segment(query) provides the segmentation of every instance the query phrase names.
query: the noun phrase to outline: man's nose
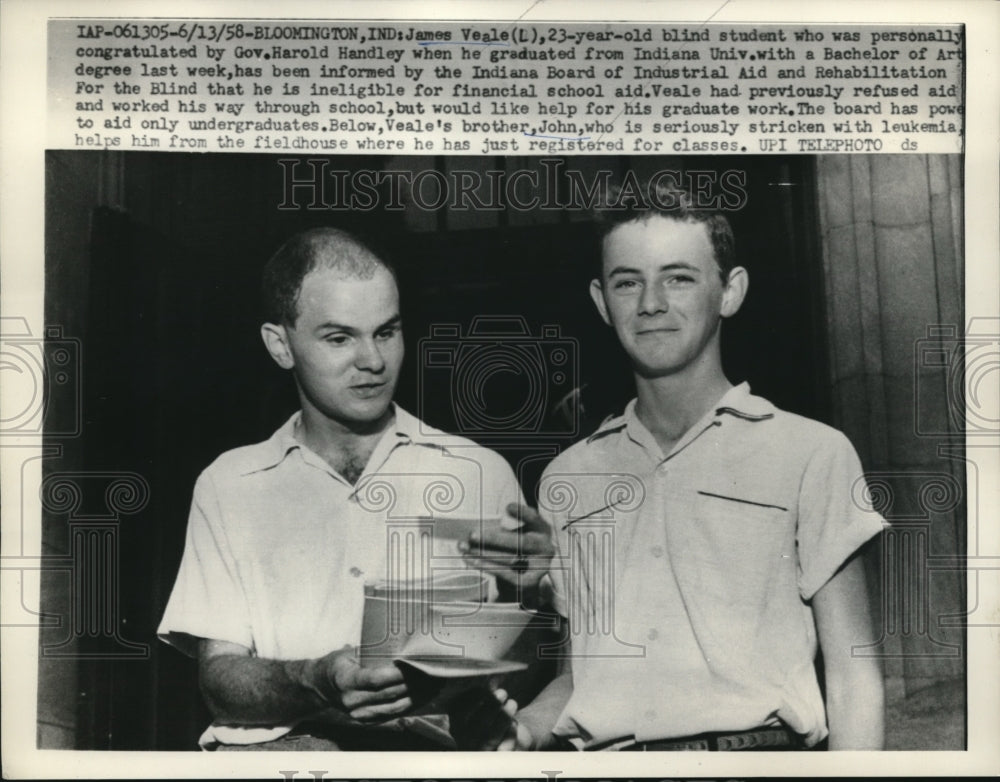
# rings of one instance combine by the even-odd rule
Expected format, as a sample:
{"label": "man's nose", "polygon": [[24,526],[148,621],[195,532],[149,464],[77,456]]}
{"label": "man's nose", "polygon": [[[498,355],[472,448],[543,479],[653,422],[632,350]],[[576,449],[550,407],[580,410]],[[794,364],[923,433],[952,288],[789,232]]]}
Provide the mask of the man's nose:
{"label": "man's nose", "polygon": [[639,310],[640,314],[655,314],[667,312],[669,308],[668,298],[663,285],[655,282],[644,286],[642,292],[639,303]]}
{"label": "man's nose", "polygon": [[355,363],[358,368],[377,373],[382,372],[386,365],[385,360],[378,345],[375,340],[361,340],[355,360]]}

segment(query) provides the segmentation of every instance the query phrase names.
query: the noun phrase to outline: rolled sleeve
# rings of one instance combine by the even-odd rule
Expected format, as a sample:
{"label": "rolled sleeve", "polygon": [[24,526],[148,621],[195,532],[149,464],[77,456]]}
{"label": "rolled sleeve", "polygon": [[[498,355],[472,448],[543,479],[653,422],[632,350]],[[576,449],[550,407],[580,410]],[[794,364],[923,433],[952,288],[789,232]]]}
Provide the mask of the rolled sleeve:
{"label": "rolled sleeve", "polygon": [[813,454],[803,475],[800,496],[797,536],[799,559],[799,590],[803,599],[810,600],[858,548],[882,531],[885,523],[881,515],[872,508],[861,463],[851,443],[840,432],[832,432],[830,438]]}
{"label": "rolled sleeve", "polygon": [[253,649],[253,639],[247,600],[238,577],[236,561],[223,526],[214,484],[207,473],[203,473],[196,483],[187,530],[185,548],[177,578],[158,630],[158,637],[191,657],[196,656],[198,639],[207,638],[232,642]]}

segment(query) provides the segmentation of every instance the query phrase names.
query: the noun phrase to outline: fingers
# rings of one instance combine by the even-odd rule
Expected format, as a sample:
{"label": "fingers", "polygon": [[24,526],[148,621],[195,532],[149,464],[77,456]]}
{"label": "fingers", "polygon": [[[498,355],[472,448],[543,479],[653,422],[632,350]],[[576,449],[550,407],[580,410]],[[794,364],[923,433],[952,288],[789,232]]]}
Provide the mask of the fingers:
{"label": "fingers", "polygon": [[507,513],[520,520],[523,524],[517,529],[494,528],[471,534],[467,541],[459,541],[458,547],[467,565],[491,574],[505,584],[520,589],[535,589],[549,569],[556,550],[551,535],[550,527],[536,511],[528,506],[513,503],[507,506]]}
{"label": "fingers", "polygon": [[[535,750],[537,745],[531,731],[514,717],[516,710],[516,703],[513,711],[509,713],[511,720],[503,739],[495,746],[495,751],[502,752]],[[508,710],[505,703],[505,712]],[[508,704],[514,702],[508,700]]]}
{"label": "fingers", "polygon": [[484,568],[489,567],[505,567],[515,571],[522,572],[539,569],[548,571],[548,560],[525,553],[519,553],[515,551],[485,548],[481,549],[468,550],[465,554],[464,559],[469,564],[473,563]]}
{"label": "fingers", "polygon": [[392,685],[401,684],[404,680],[402,671],[390,662],[370,667],[362,667],[356,658],[351,654],[341,653],[332,657],[332,676],[335,686],[342,691],[359,689],[364,690],[378,690]]}
{"label": "fingers", "polygon": [[509,584],[530,587],[538,584],[550,568],[551,556],[529,556],[515,552],[487,549],[480,552],[466,553],[463,559],[467,566],[488,573]]}
{"label": "fingers", "polygon": [[526,532],[548,532],[549,528],[548,524],[541,516],[537,510],[527,505],[515,503],[510,503],[506,509],[507,513],[513,517],[518,519],[522,522],[521,531]]}
{"label": "fingers", "polygon": [[355,690],[349,690],[343,693],[341,699],[345,708],[349,710],[363,706],[375,705],[395,702],[408,696],[407,685],[395,685],[377,691]]}
{"label": "fingers", "polygon": [[536,749],[536,745],[533,737],[529,730],[522,724],[513,719],[508,735],[500,743],[495,750],[501,752],[512,751],[523,751]]}
{"label": "fingers", "polygon": [[526,556],[543,556],[550,558],[554,553],[554,546],[551,540],[551,532],[548,525],[535,510],[525,505],[512,504],[507,507],[507,513],[523,522],[518,529],[490,528],[470,534],[468,542],[470,547],[474,549],[477,545],[503,551],[514,551]]}
{"label": "fingers", "polygon": [[518,707],[517,701],[509,697],[507,691],[501,688],[493,690],[493,694],[495,698],[501,706],[503,710],[508,716],[513,717],[517,711]]}
{"label": "fingers", "polygon": [[[532,569],[528,568],[523,568],[516,562],[517,570],[515,567],[475,558],[465,557],[464,560],[469,567],[474,568],[494,576],[500,581],[510,585],[522,588],[533,588],[540,582],[547,568]],[[502,600],[509,600],[505,596]]]}
{"label": "fingers", "polygon": [[375,691],[404,683],[404,677],[402,672],[396,665],[386,664],[367,668],[358,667],[355,673],[352,689]]}
{"label": "fingers", "polygon": [[489,530],[480,535],[474,534],[470,536],[469,541],[470,547],[474,550],[480,546],[505,551],[514,551],[529,556],[540,556],[551,557],[554,553],[554,548],[550,536],[546,533],[497,530]]}
{"label": "fingers", "polygon": [[348,711],[349,715],[357,721],[365,723],[373,723],[386,721],[402,715],[413,707],[413,702],[408,696],[386,704],[368,704],[359,706]]}
{"label": "fingers", "polygon": [[351,718],[363,722],[373,722],[384,721],[400,715],[414,706],[401,672],[396,666],[388,664],[363,669],[353,657],[342,656],[335,661],[334,683],[339,693],[340,703]]}
{"label": "fingers", "polygon": [[531,731],[522,723],[514,721],[514,732],[516,736],[513,749],[522,750],[534,750],[538,748],[537,742]]}

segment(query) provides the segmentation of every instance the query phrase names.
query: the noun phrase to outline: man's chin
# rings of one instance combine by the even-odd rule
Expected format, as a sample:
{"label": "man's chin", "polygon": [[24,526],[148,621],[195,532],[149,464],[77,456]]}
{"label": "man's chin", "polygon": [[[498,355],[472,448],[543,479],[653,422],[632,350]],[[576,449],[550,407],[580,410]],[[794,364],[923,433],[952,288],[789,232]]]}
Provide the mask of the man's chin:
{"label": "man's chin", "polygon": [[633,369],[637,375],[647,380],[651,380],[669,377],[676,375],[682,371],[685,365],[681,362],[677,361],[643,361],[633,358],[632,363]]}
{"label": "man's chin", "polygon": [[358,433],[373,432],[379,430],[393,414],[391,396],[384,399],[357,400],[348,407],[333,411],[328,411],[324,414],[331,420]]}
{"label": "man's chin", "polygon": [[375,424],[381,422],[387,417],[391,415],[391,409],[392,399],[389,397],[385,399],[374,399],[355,404],[350,412],[355,423],[362,424]]}

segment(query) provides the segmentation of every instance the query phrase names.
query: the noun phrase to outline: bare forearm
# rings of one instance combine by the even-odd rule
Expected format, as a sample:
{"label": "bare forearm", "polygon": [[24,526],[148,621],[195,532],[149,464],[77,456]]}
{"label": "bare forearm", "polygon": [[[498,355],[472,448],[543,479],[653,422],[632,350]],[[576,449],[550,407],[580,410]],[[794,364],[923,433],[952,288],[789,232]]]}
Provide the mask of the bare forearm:
{"label": "bare forearm", "polygon": [[225,724],[248,725],[273,725],[286,724],[315,714],[330,707],[328,700],[316,685],[315,667],[318,661],[312,660],[278,661],[237,655],[219,655],[203,661],[200,670],[201,689],[210,710],[218,721]]}
{"label": "bare forearm", "polygon": [[854,659],[854,669],[847,675],[838,675],[833,672],[828,672],[827,710],[830,733],[829,750],[880,750],[884,748],[884,686],[880,668],[875,661]]}
{"label": "bare forearm", "polygon": [[877,658],[855,655],[854,650],[871,647],[876,639],[870,611],[863,560],[855,554],[813,598],[813,609],[824,660],[827,714],[830,731],[829,748],[847,750],[882,749],[884,745],[884,689],[881,666]]}

